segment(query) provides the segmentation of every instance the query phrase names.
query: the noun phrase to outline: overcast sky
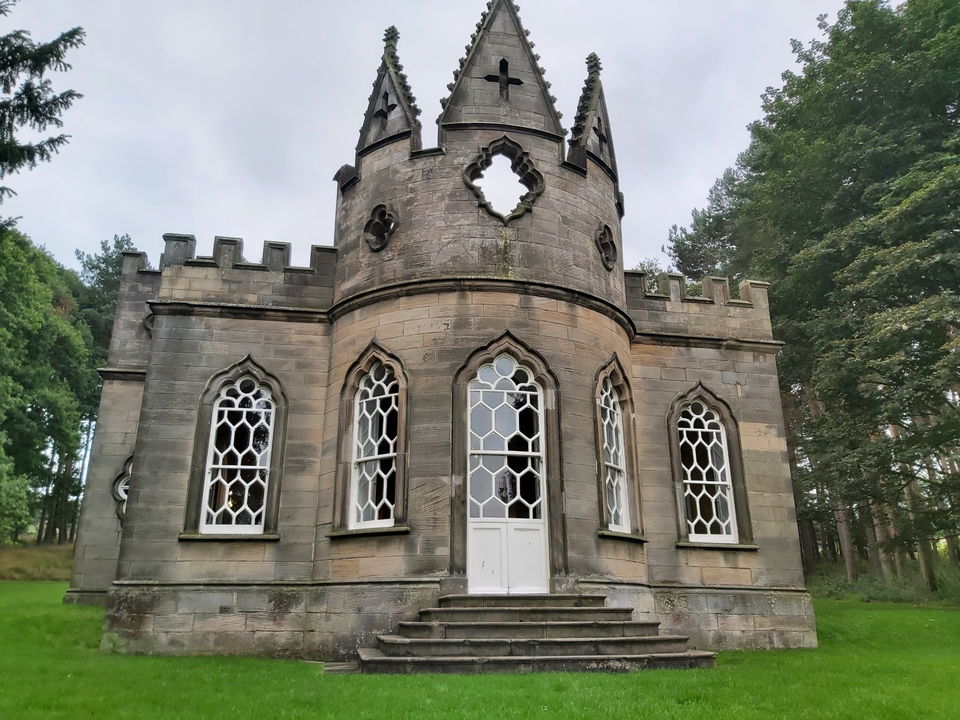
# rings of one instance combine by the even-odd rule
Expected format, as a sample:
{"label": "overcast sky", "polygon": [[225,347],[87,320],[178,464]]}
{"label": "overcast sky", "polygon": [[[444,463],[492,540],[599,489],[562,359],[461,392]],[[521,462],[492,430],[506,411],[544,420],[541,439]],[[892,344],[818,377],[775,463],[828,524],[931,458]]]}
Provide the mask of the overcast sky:
{"label": "overcast sky", "polygon": [[[342,164],[350,163],[382,48],[383,29],[394,23],[400,30],[399,54],[423,114],[423,147],[435,146],[439,104],[486,0],[164,0],[21,0],[1,26],[29,29],[39,41],[79,24],[87,30],[87,46],[71,53],[72,71],[53,77],[57,89],[74,88],[85,95],[64,117],[71,144],[53,161],[5,181],[19,193],[0,207],[2,216],[21,216],[19,227],[66,264],[75,265],[74,249],[95,250],[101,239],[128,232],[156,267],[165,231],[195,234],[200,254],[210,253],[214,235],[244,237],[247,259],[259,260],[262,241],[290,241],[295,264],[306,264],[310,244],[331,244],[336,189],[331,177]],[[702,206],[709,186],[748,144],[747,124],[760,116],[760,94],[793,64],[789,40],[817,38],[816,17],[823,12],[835,17],[840,0],[520,0],[521,14],[569,128],[586,72],[583,58],[591,51],[599,53],[626,206],[623,231],[626,266],[658,253],[672,223],[686,224],[692,206]]]}

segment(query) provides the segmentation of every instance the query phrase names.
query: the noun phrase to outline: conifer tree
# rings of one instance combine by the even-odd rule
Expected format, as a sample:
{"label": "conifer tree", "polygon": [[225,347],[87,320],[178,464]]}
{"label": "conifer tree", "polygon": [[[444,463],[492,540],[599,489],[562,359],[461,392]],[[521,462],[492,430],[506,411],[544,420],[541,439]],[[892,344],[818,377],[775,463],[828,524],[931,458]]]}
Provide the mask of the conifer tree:
{"label": "conifer tree", "polygon": [[[65,59],[67,52],[83,44],[85,35],[81,27],[74,27],[48,42],[35,42],[27,30],[15,30],[0,37],[0,180],[23,169],[35,167],[38,162],[50,160],[68,141],[69,136],[65,134],[54,134],[34,142],[25,139],[19,134],[25,129],[40,134],[62,127],[61,115],[82,95],[72,89],[56,93],[48,74],[71,69]],[[0,17],[7,17],[18,0],[0,0]],[[0,185],[0,201],[16,193],[11,188]]]}

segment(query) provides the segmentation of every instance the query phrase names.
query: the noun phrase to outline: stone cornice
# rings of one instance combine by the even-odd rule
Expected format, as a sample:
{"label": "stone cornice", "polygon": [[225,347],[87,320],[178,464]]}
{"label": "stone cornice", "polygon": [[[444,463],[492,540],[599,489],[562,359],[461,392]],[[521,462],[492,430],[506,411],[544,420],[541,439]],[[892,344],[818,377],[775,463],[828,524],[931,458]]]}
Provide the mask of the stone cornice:
{"label": "stone cornice", "polygon": [[515,280],[495,278],[469,277],[461,278],[421,279],[396,283],[361,292],[338,301],[328,309],[330,319],[335,320],[349,312],[394,297],[412,296],[440,292],[504,292],[555,299],[579,305],[603,314],[616,322],[632,337],[636,332],[635,324],[627,313],[613,303],[587,293],[547,283],[525,280]]}
{"label": "stone cornice", "polygon": [[746,339],[726,337],[697,336],[675,333],[639,331],[632,338],[633,344],[642,344],[727,349],[733,350],[775,354],[785,343],[776,340]]}
{"label": "stone cornice", "polygon": [[97,370],[103,380],[127,381],[144,382],[146,375],[146,370],[142,368],[104,367]]}
{"label": "stone cornice", "polygon": [[280,321],[310,323],[328,323],[328,312],[321,310],[281,306],[272,306],[226,303],[165,300],[152,300],[147,302],[155,315],[179,315]]}

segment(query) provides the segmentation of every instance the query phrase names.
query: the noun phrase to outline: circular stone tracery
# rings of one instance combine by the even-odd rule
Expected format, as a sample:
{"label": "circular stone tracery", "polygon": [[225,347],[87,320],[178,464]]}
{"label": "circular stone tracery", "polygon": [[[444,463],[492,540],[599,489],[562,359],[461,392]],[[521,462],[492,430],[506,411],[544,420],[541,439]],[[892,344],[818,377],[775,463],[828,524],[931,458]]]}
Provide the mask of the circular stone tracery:
{"label": "circular stone tracery", "polygon": [[601,223],[598,227],[596,234],[596,244],[601,256],[602,263],[608,271],[612,271],[615,266],[618,256],[618,250],[614,239],[612,230],[605,224]]}

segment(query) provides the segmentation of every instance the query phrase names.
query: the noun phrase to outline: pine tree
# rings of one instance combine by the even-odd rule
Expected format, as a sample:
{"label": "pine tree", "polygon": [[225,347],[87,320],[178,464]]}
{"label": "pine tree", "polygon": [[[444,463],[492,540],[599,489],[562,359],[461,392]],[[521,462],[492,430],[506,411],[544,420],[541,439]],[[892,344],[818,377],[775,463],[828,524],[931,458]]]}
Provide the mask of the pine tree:
{"label": "pine tree", "polygon": [[[27,129],[44,135],[49,129],[62,127],[61,115],[82,95],[73,90],[55,92],[48,73],[68,70],[71,66],[64,60],[68,51],[83,44],[85,35],[81,27],[74,27],[51,41],[43,43],[35,42],[27,30],[15,30],[0,37],[0,180],[25,168],[34,168],[39,161],[49,161],[68,141],[70,136],[60,133],[32,143],[17,136],[20,131]],[[18,0],[0,0],[0,18],[8,15]],[[6,197],[15,194],[11,188],[0,185],[0,202]]]}

